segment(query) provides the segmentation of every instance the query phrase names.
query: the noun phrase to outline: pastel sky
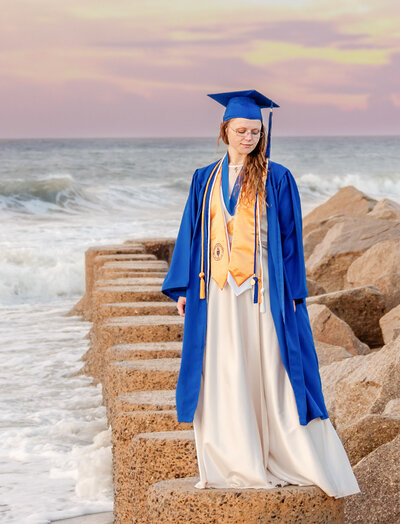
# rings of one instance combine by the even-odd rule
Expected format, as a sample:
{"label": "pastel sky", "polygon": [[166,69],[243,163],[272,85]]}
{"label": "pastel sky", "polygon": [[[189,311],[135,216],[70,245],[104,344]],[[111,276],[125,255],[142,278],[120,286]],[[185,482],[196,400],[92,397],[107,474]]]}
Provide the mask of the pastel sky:
{"label": "pastel sky", "polygon": [[43,0],[2,0],[0,22],[0,137],[101,137],[156,136],[215,136],[224,108],[207,97],[208,93],[256,88],[281,106],[274,113],[274,134],[282,136],[307,135],[363,135],[400,134],[400,2],[396,0],[201,0]]}

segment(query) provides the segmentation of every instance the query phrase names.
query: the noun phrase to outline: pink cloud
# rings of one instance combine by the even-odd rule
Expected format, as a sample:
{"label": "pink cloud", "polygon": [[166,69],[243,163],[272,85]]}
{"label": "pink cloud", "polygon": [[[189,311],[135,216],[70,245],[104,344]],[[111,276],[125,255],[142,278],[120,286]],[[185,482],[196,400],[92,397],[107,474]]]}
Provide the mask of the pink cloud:
{"label": "pink cloud", "polygon": [[[178,17],[158,17],[153,25],[143,25],[143,21],[132,18],[104,19],[86,19],[60,11],[41,13],[39,8],[29,7],[19,14],[16,4],[11,4],[13,13],[0,36],[3,53],[0,57],[2,76],[0,83],[0,137],[57,136],[209,136],[215,134],[223,111],[205,95],[209,92],[253,88],[258,89],[277,101],[281,106],[274,118],[274,131],[281,135],[314,134],[400,133],[399,103],[400,83],[400,52],[390,51],[388,64],[348,64],[327,62],[321,58],[294,58],[266,66],[250,64],[241,59],[241,51],[249,47],[253,39],[267,39],[276,42],[297,44],[309,48],[362,49],[387,49],[382,42],[370,43],[365,33],[343,33],[338,20],[306,20],[254,21],[244,24],[239,13],[231,13],[230,23],[221,23],[221,17],[204,25],[197,23],[186,24]],[[178,32],[185,33],[186,37],[179,38]]]}

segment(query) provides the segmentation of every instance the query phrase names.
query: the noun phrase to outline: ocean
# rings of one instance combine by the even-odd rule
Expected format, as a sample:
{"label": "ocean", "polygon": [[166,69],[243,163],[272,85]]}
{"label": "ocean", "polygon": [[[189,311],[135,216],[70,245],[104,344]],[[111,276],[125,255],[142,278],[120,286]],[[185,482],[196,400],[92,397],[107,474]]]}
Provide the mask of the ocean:
{"label": "ocean", "polygon": [[[87,334],[91,324],[66,314],[84,293],[84,251],[91,246],[143,238],[176,236],[193,173],[196,168],[206,165],[224,155],[225,145],[217,149],[215,138],[190,138],[114,139],[64,139],[0,140],[0,353],[1,357],[0,380],[0,458],[2,478],[0,489],[0,521],[5,523],[44,524],[53,520],[85,514],[112,510],[111,452],[110,433],[101,401],[101,386],[92,386],[90,377],[75,374],[82,366],[80,359],[88,347]],[[274,137],[271,158],[289,168],[298,183],[304,215],[344,186],[352,185],[375,199],[390,198],[400,202],[400,137]]]}

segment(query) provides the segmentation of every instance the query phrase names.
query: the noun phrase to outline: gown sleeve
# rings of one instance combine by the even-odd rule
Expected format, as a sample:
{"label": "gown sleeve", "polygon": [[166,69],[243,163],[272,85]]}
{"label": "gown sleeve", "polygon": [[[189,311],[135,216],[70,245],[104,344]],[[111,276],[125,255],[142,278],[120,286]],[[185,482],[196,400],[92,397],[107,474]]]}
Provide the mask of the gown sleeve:
{"label": "gown sleeve", "polygon": [[197,169],[193,176],[185,207],[183,213],[169,269],[162,286],[162,293],[174,300],[176,302],[180,296],[186,296],[186,291],[189,284],[190,272],[190,257],[192,241],[197,213],[197,200],[196,179]]}
{"label": "gown sleeve", "polygon": [[279,184],[278,193],[278,206],[279,222],[281,233],[282,252],[283,260],[292,295],[292,299],[297,303],[302,303],[309,294],[307,289],[306,274],[302,233],[302,217],[300,197],[296,182],[290,171],[287,169]]}

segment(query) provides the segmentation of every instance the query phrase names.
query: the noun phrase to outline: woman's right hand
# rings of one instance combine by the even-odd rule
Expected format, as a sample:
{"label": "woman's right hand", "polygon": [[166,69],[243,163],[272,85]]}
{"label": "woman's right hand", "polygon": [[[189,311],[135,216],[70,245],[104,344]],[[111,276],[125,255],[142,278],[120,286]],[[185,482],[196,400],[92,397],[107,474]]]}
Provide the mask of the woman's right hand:
{"label": "woman's right hand", "polygon": [[185,309],[186,301],[186,297],[180,296],[178,299],[177,304],[177,308],[180,316],[184,317],[185,315]]}

